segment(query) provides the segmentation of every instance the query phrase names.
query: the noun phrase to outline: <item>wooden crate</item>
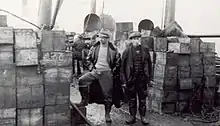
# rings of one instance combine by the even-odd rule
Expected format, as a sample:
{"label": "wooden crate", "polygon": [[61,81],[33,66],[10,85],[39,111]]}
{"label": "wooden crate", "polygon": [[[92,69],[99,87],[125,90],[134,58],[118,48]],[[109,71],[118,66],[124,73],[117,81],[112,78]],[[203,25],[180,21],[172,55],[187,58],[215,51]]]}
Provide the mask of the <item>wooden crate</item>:
{"label": "wooden crate", "polygon": [[160,52],[155,52],[156,56],[156,62],[157,64],[170,65],[174,66],[177,65],[177,61],[178,63],[177,58],[178,55],[174,53]]}
{"label": "wooden crate", "polygon": [[24,49],[20,50],[15,50],[15,56],[16,66],[29,66],[38,65],[38,50],[36,49]]}
{"label": "wooden crate", "polygon": [[175,112],[176,107],[175,103],[167,103],[159,101],[152,99],[150,103],[151,103],[150,107],[151,109],[150,110],[154,112],[158,113],[162,115],[163,114],[171,114]]}
{"label": "wooden crate", "polygon": [[215,57],[215,53],[210,52],[212,53],[207,52],[205,53],[203,53],[203,64],[208,65],[215,65],[215,59],[216,61]]}
{"label": "wooden crate", "polygon": [[37,108],[35,107],[39,108],[44,106],[44,86],[42,85],[33,85],[31,86],[17,86],[17,108]]}
{"label": "wooden crate", "polygon": [[53,50],[56,51],[62,51],[66,49],[66,41],[65,43],[66,40],[65,31],[52,31],[53,41],[52,39],[53,46]]}
{"label": "wooden crate", "polygon": [[178,100],[181,101],[188,101],[192,99],[193,94],[192,90],[186,90],[184,91],[180,91],[178,95]]}
{"label": "wooden crate", "polygon": [[200,45],[202,42],[203,41],[199,38],[191,38],[190,45],[190,52],[193,53],[199,53],[200,51]]}
{"label": "wooden crate", "polygon": [[11,85],[9,86],[14,86],[16,85],[15,80],[15,72],[16,70],[15,65],[0,65],[0,86]]}
{"label": "wooden crate", "polygon": [[191,66],[191,77],[195,78],[199,77],[203,77],[203,65],[197,65],[195,66]]}
{"label": "wooden crate", "polygon": [[16,126],[16,108],[10,108],[8,109],[0,109],[0,126]]}
{"label": "wooden crate", "polygon": [[192,79],[190,78],[185,78],[183,79],[179,79],[180,90],[191,89],[193,89],[194,85],[193,87]]}
{"label": "wooden crate", "polygon": [[162,78],[166,77],[170,77],[177,78],[177,66],[172,66],[157,64],[155,64],[154,72],[154,76],[158,77],[162,77]]}
{"label": "wooden crate", "polygon": [[158,77],[154,77],[154,79],[153,79],[155,84],[153,84],[153,87],[155,87],[161,90],[176,90],[177,88],[177,78],[166,78]]}
{"label": "wooden crate", "polygon": [[190,43],[191,42],[191,38],[185,37],[187,38],[178,37],[179,43]]}
{"label": "wooden crate", "polygon": [[203,77],[192,77],[192,81],[193,85],[197,86],[201,85],[199,86],[203,85],[202,78]]}
{"label": "wooden crate", "polygon": [[141,40],[141,44],[145,47],[146,47],[151,51],[155,50],[154,49],[154,38],[152,37],[142,37]]}
{"label": "wooden crate", "polygon": [[45,117],[44,122],[44,124],[47,126],[70,126],[71,121],[70,120],[70,111],[69,104],[63,104],[63,105],[47,106],[45,106],[44,119]]}
{"label": "wooden crate", "polygon": [[178,64],[177,62],[178,66],[189,66],[190,64],[190,55],[186,54],[179,54],[177,60],[178,58]]}
{"label": "wooden crate", "polygon": [[155,39],[154,37],[154,51],[160,51],[164,52],[167,51],[168,47],[167,38],[160,37],[156,37]]}
{"label": "wooden crate", "polygon": [[177,93],[174,89],[174,91],[171,91],[161,90],[153,87],[149,89],[149,93],[150,97],[154,99],[155,100],[157,100],[163,102],[176,102],[178,97],[177,98]]}
{"label": "wooden crate", "polygon": [[200,52],[204,52],[202,53],[209,52],[215,52],[215,43],[209,42],[202,42],[200,45]]}
{"label": "wooden crate", "polygon": [[216,73],[216,66],[214,65],[204,65],[204,75],[206,76],[211,75],[215,75]]}
{"label": "wooden crate", "polygon": [[133,31],[133,22],[120,22],[116,23],[117,32],[118,31],[123,31],[124,32]]}
{"label": "wooden crate", "polygon": [[37,70],[37,67],[33,66],[28,66],[30,67],[17,67],[16,70],[16,77],[17,85],[21,86],[21,85],[25,86],[26,84],[26,86],[35,85],[42,85],[43,83],[43,78],[42,74],[39,74]]}
{"label": "wooden crate", "polygon": [[0,44],[14,44],[14,42],[13,35],[14,37],[13,32],[13,28],[9,27],[0,27]]}
{"label": "wooden crate", "polygon": [[33,49],[37,48],[37,42],[36,44],[37,38],[35,31],[32,29],[14,29],[15,39],[15,47],[16,51],[18,48],[19,50],[22,49],[28,49],[35,48]]}
{"label": "wooden crate", "polygon": [[178,78],[189,78],[190,76],[191,71],[190,70],[190,66],[179,66],[178,69]]}
{"label": "wooden crate", "polygon": [[13,64],[14,62],[13,47],[13,45],[0,45],[0,62],[1,60],[0,65],[4,65]]}
{"label": "wooden crate", "polygon": [[18,109],[17,112],[17,126],[44,126],[43,123],[43,108],[35,108],[33,109]]}
{"label": "wooden crate", "polygon": [[203,58],[203,54],[199,53],[192,53],[190,56],[190,64],[191,66],[198,65],[202,65],[203,64],[202,60]]}
{"label": "wooden crate", "polygon": [[208,87],[217,87],[217,82],[216,84],[217,80],[216,82],[216,76],[214,75],[212,76],[204,76],[205,78],[205,86]]}
{"label": "wooden crate", "polygon": [[56,84],[50,85],[52,84],[48,85],[45,85],[45,105],[54,105],[63,104],[67,104],[69,103],[70,95],[70,84],[66,84],[62,83],[64,84]]}
{"label": "wooden crate", "polygon": [[174,51],[174,53],[186,54],[190,54],[191,53],[190,48],[190,44],[188,43],[168,43],[168,50],[170,51]]}
{"label": "wooden crate", "polygon": [[71,67],[64,67],[60,68],[45,68],[43,75],[44,77],[44,84],[54,84],[55,82],[55,84],[59,83],[57,84],[64,83],[71,83],[72,77],[72,72],[73,68]]}
{"label": "wooden crate", "polygon": [[0,109],[12,108],[16,108],[16,87],[14,86],[0,86]]}
{"label": "wooden crate", "polygon": [[59,66],[59,67],[63,66],[61,67],[66,66],[72,66],[72,52],[64,52],[61,51],[57,52],[43,52],[43,56],[41,61],[41,65],[42,65],[46,67],[55,67]]}

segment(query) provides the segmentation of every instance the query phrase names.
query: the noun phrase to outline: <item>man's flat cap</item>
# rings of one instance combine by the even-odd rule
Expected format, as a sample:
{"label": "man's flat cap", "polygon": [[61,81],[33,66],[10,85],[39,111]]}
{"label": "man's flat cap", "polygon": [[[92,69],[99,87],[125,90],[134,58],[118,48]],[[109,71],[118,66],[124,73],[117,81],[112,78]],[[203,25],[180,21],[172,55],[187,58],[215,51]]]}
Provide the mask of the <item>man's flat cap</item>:
{"label": "man's flat cap", "polygon": [[101,29],[99,33],[98,32],[97,37],[104,37],[109,38],[110,36],[110,31],[106,29]]}
{"label": "man's flat cap", "polygon": [[139,32],[134,32],[129,35],[129,39],[132,39],[136,37],[141,37],[141,33]]}

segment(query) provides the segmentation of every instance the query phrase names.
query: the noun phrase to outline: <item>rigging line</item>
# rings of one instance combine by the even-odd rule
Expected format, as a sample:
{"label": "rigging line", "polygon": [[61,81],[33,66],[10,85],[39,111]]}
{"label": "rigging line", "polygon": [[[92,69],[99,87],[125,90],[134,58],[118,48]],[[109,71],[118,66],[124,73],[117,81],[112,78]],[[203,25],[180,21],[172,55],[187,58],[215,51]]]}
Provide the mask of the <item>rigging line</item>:
{"label": "rigging line", "polygon": [[7,13],[21,20],[34,26],[39,29],[41,29],[39,26],[33,23],[22,18],[6,10],[2,9],[0,9],[0,11]]}

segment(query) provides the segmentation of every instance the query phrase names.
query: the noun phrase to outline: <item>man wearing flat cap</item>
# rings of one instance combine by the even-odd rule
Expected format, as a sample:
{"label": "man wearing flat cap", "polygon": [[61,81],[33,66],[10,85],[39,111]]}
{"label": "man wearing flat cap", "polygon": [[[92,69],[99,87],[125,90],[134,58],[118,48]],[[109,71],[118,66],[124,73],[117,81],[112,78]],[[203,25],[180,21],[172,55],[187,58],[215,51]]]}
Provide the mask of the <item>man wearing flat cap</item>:
{"label": "man wearing flat cap", "polygon": [[147,88],[152,76],[151,60],[149,51],[146,47],[141,45],[141,40],[140,42],[141,37],[141,33],[137,32],[134,32],[130,34],[129,39],[130,39],[132,43],[131,44],[128,48],[126,48],[122,55],[121,68],[121,80],[123,83],[123,88],[124,86],[127,90],[129,106],[130,118],[125,122],[128,124],[132,124],[136,122],[137,102],[137,97],[138,95],[139,105],[139,111],[141,118],[141,120],[144,125],[148,124],[148,122],[145,117],[146,111],[146,104]]}
{"label": "man wearing flat cap", "polygon": [[[109,41],[109,31],[102,29],[97,35],[97,40],[98,40],[91,48],[88,55],[87,60],[91,67],[90,71],[79,78],[79,88],[82,98],[82,99],[80,104],[86,106],[88,103],[88,99],[92,98],[91,97],[88,93],[88,87],[93,85],[92,81],[93,82],[96,80],[98,80],[100,86],[102,91],[103,97],[103,103],[100,102],[99,104],[104,104],[105,106],[105,114],[106,122],[111,122],[110,114],[111,108],[113,104],[112,96],[113,94],[113,78],[117,72],[117,70],[119,74],[120,68],[120,62],[121,60],[120,55],[116,47],[110,42]],[[98,91],[97,87],[95,91],[94,89],[94,93],[95,93],[99,92]]]}

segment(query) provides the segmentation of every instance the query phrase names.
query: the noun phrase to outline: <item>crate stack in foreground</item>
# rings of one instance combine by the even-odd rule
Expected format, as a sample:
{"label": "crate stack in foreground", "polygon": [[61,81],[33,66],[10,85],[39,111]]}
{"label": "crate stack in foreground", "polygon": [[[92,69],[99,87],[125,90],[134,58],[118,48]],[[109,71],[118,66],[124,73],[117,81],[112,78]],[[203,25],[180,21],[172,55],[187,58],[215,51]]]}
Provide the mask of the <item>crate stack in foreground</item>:
{"label": "crate stack in foreground", "polygon": [[154,82],[152,88],[149,89],[149,95],[148,102],[149,110],[160,113],[169,113],[188,111],[191,104],[193,107],[192,100],[200,102],[200,105],[213,103],[215,95],[216,89],[215,63],[215,44],[208,42],[203,42],[198,38],[184,38],[172,37],[164,38],[156,37],[153,42],[146,41],[149,48],[153,48],[153,51],[150,53],[155,53],[152,59],[156,59],[153,65],[154,69]]}
{"label": "crate stack in foreground", "polygon": [[8,126],[8,125],[12,126],[16,125],[16,91],[15,74],[16,68],[14,60],[14,55],[13,51],[14,43],[13,29],[8,27],[0,27],[0,125],[3,126]]}
{"label": "crate stack in foreground", "polygon": [[72,78],[72,53],[70,52],[66,52],[65,47],[65,32],[63,31],[45,31],[41,33],[40,32],[42,38],[41,39],[41,65],[43,77],[43,81],[45,88],[45,98],[44,119],[44,125],[47,126],[53,125],[54,126],[70,126],[70,110],[69,106],[70,92],[69,87],[70,89],[70,85]]}

